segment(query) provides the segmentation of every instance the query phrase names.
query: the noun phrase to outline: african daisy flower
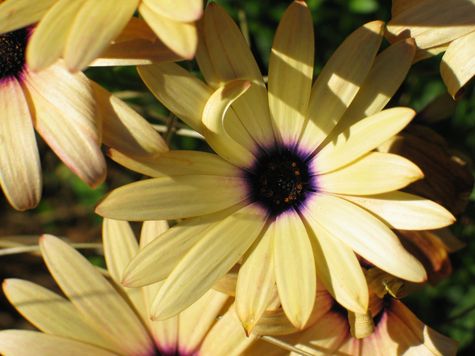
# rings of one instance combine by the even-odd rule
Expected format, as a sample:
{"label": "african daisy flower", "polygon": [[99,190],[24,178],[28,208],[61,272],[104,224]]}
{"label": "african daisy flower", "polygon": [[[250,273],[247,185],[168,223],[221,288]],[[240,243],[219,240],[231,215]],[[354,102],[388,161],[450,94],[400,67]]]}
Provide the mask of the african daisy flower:
{"label": "african daisy flower", "polygon": [[202,16],[202,0],[178,0],[174,1],[158,0],[104,0],[100,1],[90,0],[71,1],[67,0],[54,0],[30,1],[6,0],[0,6],[0,32],[8,32],[39,22],[27,51],[27,60],[32,69],[36,71],[44,69],[54,63],[60,57],[64,58],[66,67],[73,72],[85,69],[89,64],[105,50],[107,46],[119,36],[131,19],[134,13],[138,11],[162,42],[180,57],[188,59],[193,58],[196,50],[197,40],[196,28],[194,22]]}
{"label": "african daisy flower", "polygon": [[430,57],[445,51],[440,68],[442,78],[454,99],[459,99],[465,92],[464,87],[475,74],[474,57],[475,45],[475,2],[471,0],[453,0],[449,1],[437,0],[408,1],[402,0],[393,0],[392,13],[392,20],[388,23],[386,36],[390,42],[394,43],[402,39],[411,37],[415,39],[417,47],[415,61]]}
{"label": "african daisy flower", "polygon": [[152,318],[160,320],[173,316],[199,298],[238,262],[242,263],[238,278],[236,294],[236,312],[249,333],[265,310],[275,284],[285,313],[297,328],[304,327],[311,313],[316,296],[317,276],[341,304],[353,311],[363,313],[368,309],[368,287],[354,251],[382,269],[406,280],[422,281],[427,277],[423,266],[405,250],[391,228],[422,229],[441,227],[453,222],[452,215],[435,203],[397,190],[422,177],[421,171],[411,162],[396,155],[371,151],[398,132],[412,119],[414,112],[403,107],[381,111],[402,81],[412,61],[414,48],[412,40],[398,42],[375,58],[382,38],[383,23],[378,21],[367,24],[354,32],[337,50],[312,85],[314,54],[313,24],[305,1],[294,1],[281,20],[272,48],[267,88],[247,44],[230,16],[217,4],[211,2],[205,11],[197,55],[197,59],[208,86],[176,64],[153,65],[138,68],[143,80],[160,101],[185,122],[203,135],[217,154],[188,151],[170,151],[153,160],[136,160],[111,150],[110,156],[123,165],[154,178],[116,189],[100,201],[96,209],[100,215],[116,219],[131,220],[185,219],[137,253],[125,271],[122,283],[128,287],[138,287],[166,279],[155,298],[151,310]]}
{"label": "african daisy flower", "polygon": [[[47,267],[68,299],[62,297],[40,286],[26,280],[8,279],[3,282],[3,288],[7,297],[20,313],[39,329],[39,331],[13,330],[0,331],[0,354],[7,356],[37,355],[42,356],[60,355],[129,356],[161,356],[165,355],[184,356],[196,355],[225,356],[239,355],[257,340],[257,335],[246,336],[240,324],[227,310],[234,299],[225,294],[211,290],[184,312],[166,321],[152,322],[148,317],[148,304],[159,285],[153,285],[138,289],[122,289],[118,286],[122,270],[139,248],[137,241],[128,223],[106,220],[104,224],[104,236],[105,256],[112,283],[108,282],[81,254],[60,239],[50,235],[44,235],[40,240],[40,247]],[[141,243],[145,244],[167,229],[165,222],[146,222],[142,231]]]}

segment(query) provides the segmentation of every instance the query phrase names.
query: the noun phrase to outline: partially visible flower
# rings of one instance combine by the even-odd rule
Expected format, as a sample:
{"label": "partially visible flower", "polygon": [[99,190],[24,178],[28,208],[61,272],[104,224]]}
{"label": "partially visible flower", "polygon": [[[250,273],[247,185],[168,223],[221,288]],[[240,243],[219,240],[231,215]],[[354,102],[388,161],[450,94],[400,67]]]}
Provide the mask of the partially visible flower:
{"label": "partially visible flower", "polygon": [[416,40],[417,50],[414,61],[418,61],[445,51],[441,64],[441,76],[454,100],[462,97],[465,91],[464,87],[475,74],[475,2],[471,0],[425,0],[417,1],[393,0],[392,13],[392,19],[387,25],[386,36],[391,43],[411,37]]}
{"label": "partially visible flower", "polygon": [[[247,337],[241,325],[227,311],[234,299],[227,295],[211,290],[180,314],[165,321],[152,322],[147,314],[153,295],[160,285],[153,285],[138,289],[124,289],[118,284],[124,267],[139,248],[137,241],[128,223],[106,220],[104,224],[104,244],[106,260],[112,283],[108,282],[83,256],[63,241],[51,235],[44,235],[40,240],[41,252],[49,270],[68,299],[62,297],[40,286],[25,280],[7,279],[2,283],[6,296],[22,315],[41,331],[11,330],[0,331],[0,354],[7,356],[95,355],[100,356],[122,355],[127,356],[159,356],[163,355],[186,356],[196,355],[223,356],[239,355],[257,340],[255,333]],[[144,245],[167,229],[167,222],[146,222],[142,230],[141,244]]]}
{"label": "partially visible flower", "polygon": [[60,57],[64,58],[66,66],[72,72],[83,70],[105,50],[107,46],[119,36],[131,19],[137,9],[162,42],[181,58],[190,59],[194,57],[197,44],[197,35],[194,21],[201,18],[203,0],[178,0],[174,1],[158,0],[81,0],[77,1],[63,0],[26,1],[6,0],[0,6],[0,32],[12,31],[39,22],[37,28],[27,52],[27,60],[32,69],[36,71],[45,69],[56,61]]}
{"label": "partially visible flower", "polygon": [[242,261],[237,283],[236,310],[247,331],[252,330],[265,310],[276,284],[284,312],[296,327],[303,328],[311,315],[316,293],[317,276],[341,304],[353,311],[364,313],[368,306],[368,288],[354,251],[390,273],[412,281],[424,281],[426,275],[422,265],[404,249],[391,228],[422,229],[442,227],[453,222],[453,216],[442,207],[426,199],[397,191],[423,176],[415,165],[396,155],[374,152],[374,148],[398,132],[412,119],[414,112],[403,107],[381,111],[402,82],[411,64],[414,52],[413,40],[401,41],[376,56],[382,37],[383,22],[376,21],[361,27],[345,40],[313,83],[314,44],[313,25],[309,10],[303,1],[294,1],[283,16],[273,42],[267,87],[247,44],[231,17],[216,3],[209,4],[199,25],[200,35],[197,59],[208,85],[174,63],[139,67],[139,72],[149,88],[171,111],[204,136],[217,154],[188,151],[169,151],[154,160],[131,159],[112,150],[112,158],[129,168],[154,177],[118,189],[103,198],[97,207],[97,213],[107,217],[128,220],[185,219],[137,254],[125,271],[123,282],[127,287],[139,287],[167,278],[152,304],[152,318],[165,319],[176,314],[203,294],[238,262]]}

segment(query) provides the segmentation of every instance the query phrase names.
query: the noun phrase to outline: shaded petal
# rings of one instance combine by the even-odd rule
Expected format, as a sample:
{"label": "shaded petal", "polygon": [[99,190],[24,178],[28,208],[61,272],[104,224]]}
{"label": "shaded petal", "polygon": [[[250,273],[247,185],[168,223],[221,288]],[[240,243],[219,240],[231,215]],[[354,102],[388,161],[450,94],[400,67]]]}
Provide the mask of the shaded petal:
{"label": "shaded petal", "polygon": [[95,269],[85,258],[63,241],[51,235],[43,235],[40,239],[40,245],[44,260],[53,277],[66,295],[76,307],[94,326],[115,343],[127,354],[145,355],[152,352],[154,346],[140,320],[127,303],[107,281]]}
{"label": "shaded petal", "polygon": [[[140,0],[122,0],[119,7],[116,0],[102,0],[99,2],[95,0],[86,0],[75,17],[74,22],[68,34],[68,39],[65,45],[64,52],[64,57],[67,68],[73,72],[85,69],[94,59],[100,55],[113,39],[117,37],[123,30],[136,10]],[[94,14],[94,21],[91,21],[91,14]]]}
{"label": "shaded petal", "polygon": [[214,226],[243,206],[242,204],[215,213],[195,218],[189,218],[182,221],[158,237],[142,248],[129,264],[124,272],[122,284],[128,287],[138,287],[150,284],[165,279],[189,250],[208,232],[209,228]]}
{"label": "shaded petal", "polygon": [[[267,219],[267,213],[257,204],[248,205],[233,213],[211,228],[206,233],[191,249],[183,258],[168,277],[154,300],[151,312],[153,320],[165,319],[177,314],[186,308],[208,291],[242,256],[255,240],[261,231]],[[230,229],[235,232],[235,236],[229,236]]]}
{"label": "shaded petal", "polygon": [[156,221],[144,221],[141,232],[140,239],[140,248],[144,248],[146,245],[165,232],[169,229],[169,223],[165,220],[158,220]]}
{"label": "shaded petal", "polygon": [[369,299],[367,283],[359,262],[352,250],[333,236],[320,225],[314,215],[305,211],[303,212],[309,236],[313,249],[315,263],[317,274],[327,289],[337,301],[340,304],[347,309],[359,313],[365,313],[368,308]]}
{"label": "shaded petal", "polygon": [[31,282],[17,279],[5,279],[2,286],[5,294],[12,305],[29,321],[42,331],[46,333],[80,341],[110,350],[119,353],[124,352],[105,336],[97,331],[89,322],[74,306],[70,301],[38,285]]}
{"label": "shaded petal", "polygon": [[202,11],[203,4],[202,0],[142,0],[149,8],[165,17],[178,22],[192,22],[198,20],[202,16],[203,10]]}
{"label": "shaded petal", "polygon": [[135,157],[151,158],[156,156],[163,152],[168,151],[168,147],[162,138],[145,119],[132,109],[125,103],[94,82],[91,83],[95,92],[99,110],[101,111],[102,121],[103,143],[118,150],[125,154]]}
{"label": "shaded petal", "polygon": [[96,213],[102,216],[119,220],[140,221],[146,220],[175,219],[190,217],[212,213],[224,209],[240,202],[247,198],[248,194],[246,181],[237,177],[227,177],[207,175],[188,175],[184,176],[165,176],[132,183],[118,188],[101,198],[96,207]]}
{"label": "shaded petal", "polygon": [[0,83],[0,132],[1,136],[0,145],[0,182],[6,197],[11,205],[16,209],[21,211],[36,207],[41,198],[42,180],[38,149],[27,100],[18,81],[13,78],[9,79],[3,78]]}
{"label": "shaded petal", "polygon": [[244,255],[242,265],[239,271],[236,290],[236,313],[248,336],[264,312],[269,303],[275,284],[273,243],[275,231],[275,223],[271,223],[267,228],[262,231],[261,235],[254,243]]}
{"label": "shaded petal", "polygon": [[382,39],[383,21],[374,21],[363,26],[354,32],[343,42],[332,56],[317,78],[312,88],[305,122],[299,144],[302,149],[315,149],[334,128],[354,98],[370,69]]}
{"label": "shaded petal", "polygon": [[319,174],[327,173],[342,167],[369,152],[399,132],[411,121],[415,114],[414,110],[407,108],[391,108],[373,115],[360,121],[353,125],[347,130],[338,135],[339,136],[329,143],[318,152],[310,164],[314,166],[313,170]]}
{"label": "shaded petal", "polygon": [[[178,22],[165,16],[154,7],[150,7],[151,1],[141,1],[138,8],[139,12],[160,39],[173,51],[182,57],[189,60],[193,59],[197,47],[198,37],[196,27],[193,23]],[[175,0],[174,5],[176,6],[177,2]]]}
{"label": "shaded petal", "polygon": [[391,228],[406,230],[425,230],[436,229],[450,225],[456,221],[452,214],[447,210],[433,201],[403,192],[396,191],[383,194],[368,196],[339,196],[342,198],[352,202],[374,214]]}
{"label": "shaded petal", "polygon": [[32,2],[31,0],[8,0],[2,2],[0,5],[0,33],[5,33],[20,29],[27,26],[38,22],[53,4],[59,0],[45,0]]}
{"label": "shaded petal", "polygon": [[288,8],[281,20],[275,36],[270,58],[269,69],[268,90],[269,106],[272,121],[277,140],[289,144],[295,145],[300,135],[305,118],[312,84],[314,57],[314,38],[312,17],[306,3],[294,1]]}
{"label": "shaded petal", "polygon": [[407,159],[394,154],[375,152],[370,152],[352,163],[337,170],[322,175],[318,175],[318,187],[319,191],[342,194],[359,195],[368,195],[384,193],[400,189],[405,187],[411,183],[424,177],[423,172],[413,163]]}
{"label": "shaded petal", "polygon": [[219,86],[235,79],[242,79],[250,81],[253,85],[240,99],[233,103],[233,108],[245,127],[262,148],[273,146],[274,136],[267,101],[267,90],[258,66],[248,46],[236,24],[224,9],[216,3],[210,3],[206,9],[204,17],[204,29],[209,58],[219,80]]}
{"label": "shaded petal", "polygon": [[422,282],[427,278],[426,273],[421,263],[404,249],[395,234],[381,221],[366,211],[343,199],[327,194],[316,194],[305,201],[306,216],[310,215],[314,216],[318,223],[327,231],[367,260],[389,273],[406,280],[417,282]]}
{"label": "shaded petal", "polygon": [[291,322],[297,329],[302,329],[308,321],[312,311],[316,295],[316,282],[317,278],[315,268],[315,263],[312,248],[307,231],[300,217],[292,208],[277,217],[275,223],[274,250],[274,257],[275,275],[277,287],[284,311]]}
{"label": "shaded petal", "polygon": [[203,133],[207,141],[216,153],[231,163],[241,167],[250,167],[256,160],[252,153],[230,137],[225,130],[224,121],[225,115],[230,105],[250,88],[251,83],[244,80],[234,80],[225,84],[213,93],[207,102],[204,108],[202,121]]}
{"label": "shaded petal", "polygon": [[87,184],[94,188],[104,181],[106,173],[106,164],[100,148],[101,132],[101,119],[97,114],[94,93],[89,80],[83,73],[71,74],[64,67],[61,61],[48,69],[38,73],[28,72],[24,81],[34,106],[34,122],[37,130],[52,149],[67,166]]}
{"label": "shaded petal", "polygon": [[184,150],[176,151],[168,151],[163,153],[158,157],[154,159],[132,158],[121,153],[113,149],[108,152],[109,157],[123,166],[137,172],[153,177],[169,176],[188,175],[211,175],[233,177],[242,175],[242,170],[223,159],[218,155],[210,153],[198,151],[188,151]]}
{"label": "shaded petal", "polygon": [[454,99],[459,99],[465,92],[464,87],[467,83],[475,74],[475,48],[474,44],[475,38],[475,31],[453,41],[448,47],[446,52],[442,58],[441,65],[440,64],[442,78],[447,87],[449,92]]}
{"label": "shaded petal", "polygon": [[54,335],[46,334],[34,331],[20,330],[5,330],[0,332],[0,352],[5,356],[47,356],[65,354],[69,356],[82,356],[86,355],[103,356],[116,356],[117,354],[90,344]]}

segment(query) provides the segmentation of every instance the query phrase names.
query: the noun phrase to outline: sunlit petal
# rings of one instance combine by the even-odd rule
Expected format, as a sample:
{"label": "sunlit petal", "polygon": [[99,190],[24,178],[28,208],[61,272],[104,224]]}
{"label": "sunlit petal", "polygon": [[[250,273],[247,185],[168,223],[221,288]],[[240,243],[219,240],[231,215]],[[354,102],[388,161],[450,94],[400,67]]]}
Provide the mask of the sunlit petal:
{"label": "sunlit petal", "polygon": [[175,21],[182,22],[192,22],[198,20],[201,16],[203,12],[202,7],[202,0],[142,0],[147,6],[163,16]]}
{"label": "sunlit petal", "polygon": [[27,26],[38,22],[53,4],[59,0],[45,0],[32,2],[31,0],[8,0],[2,2],[0,5],[0,33],[7,33]]}

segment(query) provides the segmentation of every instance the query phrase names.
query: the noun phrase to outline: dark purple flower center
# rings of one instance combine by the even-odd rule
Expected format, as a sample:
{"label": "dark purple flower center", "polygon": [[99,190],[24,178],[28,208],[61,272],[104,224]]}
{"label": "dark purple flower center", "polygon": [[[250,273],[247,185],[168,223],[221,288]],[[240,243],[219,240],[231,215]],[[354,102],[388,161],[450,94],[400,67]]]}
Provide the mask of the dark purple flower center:
{"label": "dark purple flower center", "polygon": [[298,154],[292,153],[288,148],[282,148],[266,154],[262,153],[257,159],[257,163],[246,174],[249,181],[249,185],[251,192],[251,197],[254,201],[258,202],[268,210],[272,216],[277,216],[292,207],[297,208],[306,198],[307,193],[315,190],[312,184],[308,166]]}
{"label": "dark purple flower center", "polygon": [[8,77],[18,77],[22,71],[25,63],[25,50],[27,42],[28,33],[26,29],[21,29],[0,35],[0,79]]}

